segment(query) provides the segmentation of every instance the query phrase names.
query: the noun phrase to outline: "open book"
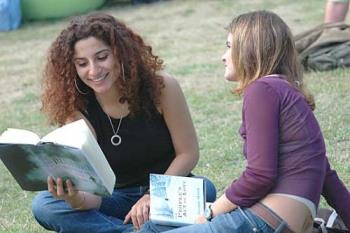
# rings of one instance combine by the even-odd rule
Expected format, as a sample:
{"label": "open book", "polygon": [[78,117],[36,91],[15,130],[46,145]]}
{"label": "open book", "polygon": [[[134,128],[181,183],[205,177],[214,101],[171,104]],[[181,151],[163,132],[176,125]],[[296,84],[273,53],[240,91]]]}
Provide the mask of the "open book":
{"label": "open book", "polygon": [[157,224],[173,226],[182,226],[192,224],[194,224],[195,219],[200,215],[204,215],[205,205],[206,205],[205,198],[205,189],[204,180],[199,178],[194,178],[177,176],[173,176],[154,174],[150,174],[150,220]]}
{"label": "open book", "polygon": [[84,120],[79,120],[56,129],[45,136],[41,139],[34,133],[28,130],[16,129],[7,129],[0,137],[0,157],[2,161],[16,180],[23,190],[34,191],[47,190],[47,177],[52,176],[53,178],[60,177],[64,180],[70,179],[78,190],[89,192],[101,196],[107,196],[111,195],[114,188],[116,178],[94,136]]}

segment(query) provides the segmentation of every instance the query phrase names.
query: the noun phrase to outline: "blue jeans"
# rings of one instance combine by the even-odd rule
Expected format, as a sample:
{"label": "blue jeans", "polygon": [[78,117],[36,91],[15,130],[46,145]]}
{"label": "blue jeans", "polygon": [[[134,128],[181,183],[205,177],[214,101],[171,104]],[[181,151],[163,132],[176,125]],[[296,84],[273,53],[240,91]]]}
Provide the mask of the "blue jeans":
{"label": "blue jeans", "polygon": [[[117,232],[122,232],[128,229],[132,229],[132,224],[123,224],[123,221],[126,215],[134,204],[143,196],[145,191],[149,187],[143,186],[138,186],[129,188],[115,189],[111,197],[103,198],[100,209],[94,209],[83,211],[73,209],[65,201],[55,199],[48,191],[39,192],[32,202],[32,211],[34,216],[38,223],[48,230],[64,233],[75,232],[73,233],[88,232],[100,233]],[[197,178],[203,178],[205,181],[207,192],[207,201],[213,202],[216,197],[216,189],[212,182],[207,179],[202,177]]]}
{"label": "blue jeans", "polygon": [[[196,224],[178,228],[174,227],[156,225],[150,221],[146,222],[138,233],[157,233],[161,232],[172,233],[232,233],[245,233],[254,232],[252,228],[256,227],[258,233],[273,233],[274,231],[271,227],[266,224],[262,219],[254,214],[248,209],[242,209],[242,210],[250,220],[250,223],[237,208],[236,210],[228,213],[219,215],[210,221],[203,224]],[[123,232],[132,232],[130,228]]]}

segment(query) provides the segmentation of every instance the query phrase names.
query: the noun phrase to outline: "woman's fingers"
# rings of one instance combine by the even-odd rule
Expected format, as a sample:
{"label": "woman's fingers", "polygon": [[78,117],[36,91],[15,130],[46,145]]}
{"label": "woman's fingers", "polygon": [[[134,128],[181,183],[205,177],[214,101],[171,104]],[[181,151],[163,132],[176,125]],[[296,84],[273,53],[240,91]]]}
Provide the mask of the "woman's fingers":
{"label": "woman's fingers", "polygon": [[63,182],[61,177],[57,177],[56,180],[56,186],[57,194],[60,198],[64,198],[65,194],[64,188],[63,186]]}
{"label": "woman's fingers", "polygon": [[[60,199],[65,199],[67,195],[67,193],[65,192],[62,178],[58,177],[55,181],[54,177],[48,176],[47,181],[48,186],[48,190],[55,198]],[[75,196],[76,192],[74,188],[72,183],[70,181],[71,185],[71,194]]]}
{"label": "woman's fingers", "polygon": [[137,211],[136,209],[138,208],[134,208],[135,206],[132,208],[131,216],[132,222],[135,229],[137,230],[139,229],[139,225],[137,215]]}
{"label": "woman's fingers", "polygon": [[135,229],[138,230],[139,230],[144,223],[149,219],[149,214],[150,200],[149,195],[145,195],[134,205],[126,216],[124,222],[124,224],[128,223],[131,220]]}
{"label": "woman's fingers", "polygon": [[135,224],[133,219],[133,223],[135,227],[137,230],[141,228],[141,227],[149,218],[149,212],[150,200],[149,195],[144,195],[137,203],[134,207],[135,207],[136,212],[134,212],[135,216]]}
{"label": "woman's fingers", "polygon": [[126,216],[123,223],[126,224],[130,222],[131,218],[131,211],[129,211],[129,212]]}
{"label": "woman's fingers", "polygon": [[51,176],[48,176],[47,181],[48,187],[48,191],[52,194],[54,198],[58,198],[56,190],[56,186],[54,180]]}
{"label": "woman's fingers", "polygon": [[195,220],[195,223],[198,224],[203,224],[207,222],[207,219],[203,216],[197,216]]}
{"label": "woman's fingers", "polygon": [[139,230],[144,223],[145,222],[144,215],[144,203],[140,203],[139,207],[138,205],[136,216],[137,220],[137,229]]}
{"label": "woman's fingers", "polygon": [[[55,181],[50,175],[47,179],[48,186],[48,190],[52,195],[54,198],[64,200],[69,203],[76,203],[77,201],[76,199],[80,197],[76,194],[78,194],[78,190],[75,187],[72,181],[68,179],[64,182],[61,177],[57,177]],[[64,183],[67,189],[65,191],[64,185]]]}
{"label": "woman's fingers", "polygon": [[68,196],[71,197],[75,197],[73,196],[77,195],[77,191],[75,187],[70,179],[69,178],[66,182],[67,192],[68,190]]}
{"label": "woman's fingers", "polygon": [[143,217],[143,221],[141,225],[145,223],[149,218],[149,204],[145,204],[144,206],[143,204],[142,213]]}
{"label": "woman's fingers", "polygon": [[149,218],[150,204],[150,196],[148,195],[144,195],[142,198],[141,207],[142,205],[141,213],[142,211],[142,217],[143,221],[142,221],[141,225],[145,223]]}

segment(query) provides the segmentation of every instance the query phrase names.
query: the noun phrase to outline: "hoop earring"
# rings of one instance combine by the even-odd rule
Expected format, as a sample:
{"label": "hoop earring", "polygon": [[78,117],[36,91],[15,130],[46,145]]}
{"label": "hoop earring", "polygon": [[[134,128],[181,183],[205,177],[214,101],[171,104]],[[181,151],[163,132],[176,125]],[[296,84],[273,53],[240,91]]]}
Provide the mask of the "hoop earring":
{"label": "hoop earring", "polygon": [[123,63],[121,63],[122,77],[123,81],[126,82],[126,80],[125,76]]}
{"label": "hoop earring", "polygon": [[80,90],[77,84],[76,78],[74,78],[74,81],[75,87],[78,92],[79,93],[83,95],[87,95],[88,93],[89,92],[84,92]]}

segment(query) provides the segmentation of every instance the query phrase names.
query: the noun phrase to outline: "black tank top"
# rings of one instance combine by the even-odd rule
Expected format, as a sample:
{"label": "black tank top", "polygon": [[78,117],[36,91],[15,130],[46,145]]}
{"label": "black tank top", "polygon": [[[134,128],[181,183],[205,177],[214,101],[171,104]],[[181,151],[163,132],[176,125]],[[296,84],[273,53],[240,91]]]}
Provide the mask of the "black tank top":
{"label": "black tank top", "polygon": [[[130,115],[123,117],[118,134],[122,139],[120,146],[112,146],[110,139],[114,134],[108,118],[97,101],[95,97],[92,97],[87,106],[87,111],[83,113],[92,125],[95,130],[98,142],[105,156],[116,176],[116,188],[143,185],[149,185],[149,173],[156,173],[163,174],[167,169],[175,156],[174,149],[169,131],[162,115],[156,109],[151,117],[144,114],[138,114],[132,117]],[[117,130],[120,119],[115,119],[111,118],[115,130]]]}

